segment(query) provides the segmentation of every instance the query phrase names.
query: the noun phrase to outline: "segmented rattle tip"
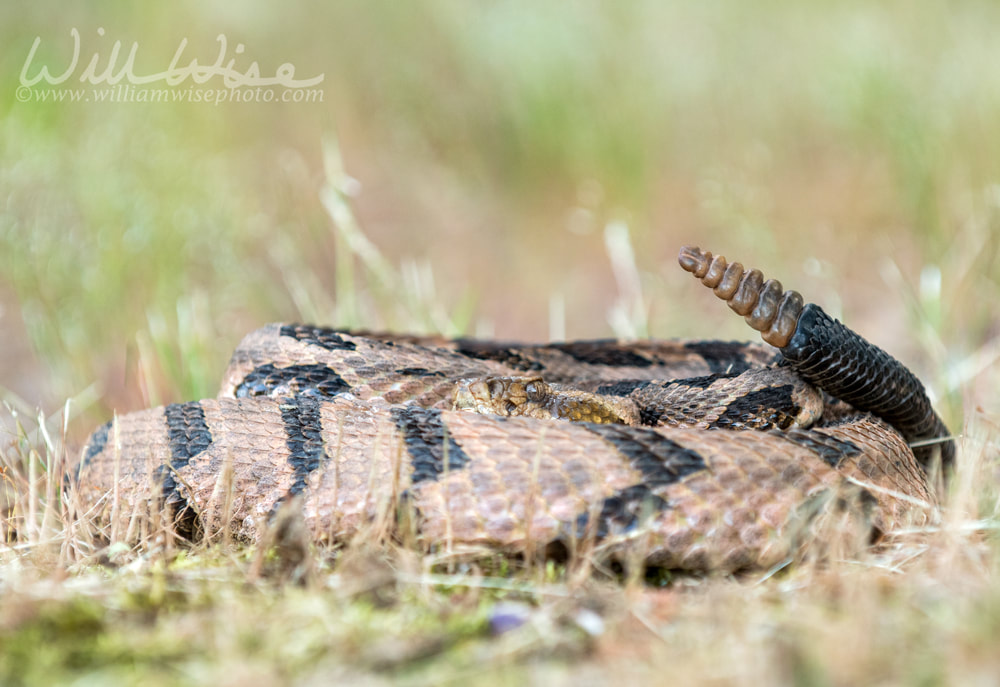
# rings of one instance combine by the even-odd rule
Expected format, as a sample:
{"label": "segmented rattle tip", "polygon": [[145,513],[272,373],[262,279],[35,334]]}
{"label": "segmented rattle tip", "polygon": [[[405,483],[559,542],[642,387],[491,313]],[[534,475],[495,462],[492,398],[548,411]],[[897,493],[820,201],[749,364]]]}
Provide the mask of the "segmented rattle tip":
{"label": "segmented rattle tip", "polygon": [[728,263],[723,256],[716,256],[697,247],[686,246],[681,248],[678,258],[681,267],[695,276],[705,285],[709,287],[737,313],[744,316],[747,323],[755,330],[760,332],[764,341],[779,348],[787,346],[795,331],[804,303],[800,294],[794,290],[784,291],[780,282],[776,280],[764,280],[762,273],[755,269],[745,270],[739,262]]}

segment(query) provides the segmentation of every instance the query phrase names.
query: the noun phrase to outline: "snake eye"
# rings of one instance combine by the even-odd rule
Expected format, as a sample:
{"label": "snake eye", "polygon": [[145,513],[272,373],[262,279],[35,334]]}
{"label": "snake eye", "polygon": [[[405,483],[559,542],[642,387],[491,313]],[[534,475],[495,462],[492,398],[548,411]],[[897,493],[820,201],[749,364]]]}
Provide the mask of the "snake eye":
{"label": "snake eye", "polygon": [[508,415],[512,415],[517,409],[517,407],[515,403],[511,401],[507,401],[504,406],[505,410]]}

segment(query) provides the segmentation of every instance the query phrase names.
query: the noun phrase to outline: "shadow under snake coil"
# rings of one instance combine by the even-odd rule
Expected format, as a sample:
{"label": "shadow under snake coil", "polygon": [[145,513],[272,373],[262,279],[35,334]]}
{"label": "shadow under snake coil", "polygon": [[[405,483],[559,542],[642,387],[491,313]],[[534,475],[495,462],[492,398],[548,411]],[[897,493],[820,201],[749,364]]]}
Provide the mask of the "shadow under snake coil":
{"label": "shadow under snake coil", "polygon": [[532,345],[346,332],[304,325],[272,324],[248,335],[234,353],[218,398],[131,412],[93,432],[70,479],[83,506],[121,535],[134,537],[147,516],[167,512],[179,534],[190,539],[225,528],[242,540],[257,541],[282,503],[300,512],[313,540],[343,542],[377,524],[398,536],[411,536],[428,549],[539,552],[554,544],[614,557],[637,555],[650,564],[690,570],[733,570],[774,565],[794,553],[815,513],[850,510],[874,533],[922,518],[933,501],[927,474],[953,463],[955,447],[919,382],[903,365],[776,281],[696,248],[683,248],[679,263],[730,305],[770,345],[708,341],[586,341]]}

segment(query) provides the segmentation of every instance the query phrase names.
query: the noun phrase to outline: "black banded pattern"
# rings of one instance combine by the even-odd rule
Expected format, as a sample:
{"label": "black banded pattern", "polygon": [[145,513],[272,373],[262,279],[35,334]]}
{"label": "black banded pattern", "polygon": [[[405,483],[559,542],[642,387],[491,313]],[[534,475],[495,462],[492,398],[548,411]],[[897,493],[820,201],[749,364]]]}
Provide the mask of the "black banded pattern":
{"label": "black banded pattern", "polygon": [[448,433],[441,417],[441,411],[413,406],[393,407],[391,413],[397,429],[401,432],[412,467],[412,480],[414,484],[429,480],[437,480],[447,470],[461,470],[469,463],[470,458]]}
{"label": "black banded pattern", "polygon": [[167,405],[164,409],[165,420],[167,425],[169,444],[171,455],[171,468],[176,470],[187,465],[190,459],[205,450],[211,445],[213,440],[211,432],[206,422],[205,414],[200,402],[195,401],[187,403]]}
{"label": "black banded pattern", "polygon": [[710,341],[693,341],[685,344],[685,348],[701,357],[706,362],[712,374],[720,374],[733,375],[741,373],[751,368],[752,364],[747,359],[745,352],[745,344],[738,342]]}
{"label": "black banded pattern", "polygon": [[580,540],[589,537],[605,538],[613,534],[628,533],[638,528],[644,519],[650,518],[670,507],[669,502],[657,495],[648,484],[638,484],[626,488],[602,501],[593,522],[590,513],[580,514],[575,524],[575,537]]}
{"label": "black banded pattern", "polygon": [[721,415],[710,425],[710,429],[746,428],[765,430],[773,428],[784,429],[790,428],[801,409],[792,396],[793,387],[788,384],[751,391],[732,401]]}
{"label": "black banded pattern", "polygon": [[93,432],[82,460],[81,468],[87,466],[93,458],[102,452],[106,447],[110,432],[112,428],[113,421],[108,421]]}
{"label": "black banded pattern", "polygon": [[328,366],[319,364],[307,364],[278,367],[271,363],[254,368],[235,389],[234,395],[238,398],[274,395],[331,397],[350,390],[351,386],[338,374]]}
{"label": "black banded pattern", "polygon": [[677,380],[675,384],[689,388],[706,389],[718,380],[736,377],[739,373],[718,373],[714,374]]}
{"label": "black banded pattern", "polygon": [[212,433],[206,421],[204,410],[200,402],[167,405],[164,409],[171,458],[168,466],[160,466],[155,473],[160,482],[163,501],[172,513],[178,533],[185,538],[193,538],[199,527],[197,511],[189,507],[187,499],[178,490],[177,473],[188,465],[190,460],[210,447],[213,442]]}
{"label": "black banded pattern", "polygon": [[544,366],[538,361],[517,351],[515,347],[503,347],[493,343],[480,341],[473,339],[460,339],[456,341],[458,353],[469,358],[490,361],[498,362],[516,371],[527,372],[541,371]]}
{"label": "black banded pattern", "polygon": [[394,374],[400,377],[439,377],[443,378],[445,375],[440,371],[433,371],[423,367],[406,367],[394,370]]}
{"label": "black banded pattern", "polygon": [[280,335],[292,338],[305,343],[319,346],[328,350],[356,350],[356,343],[343,340],[342,333],[328,328],[299,324],[289,324],[281,326]]}
{"label": "black banded pattern", "polygon": [[611,367],[629,367],[644,368],[653,366],[654,361],[630,349],[627,344],[622,344],[613,340],[594,340],[596,341],[556,343],[551,345],[552,349],[560,351],[568,355],[578,362],[590,365],[595,365]]}
{"label": "black banded pattern", "polygon": [[600,436],[614,446],[617,451],[627,458],[634,467],[642,473],[645,484],[651,487],[659,487],[674,483],[689,475],[704,469],[706,465],[703,457],[696,452],[680,445],[657,432],[649,429],[612,424],[588,424],[588,430]]}
{"label": "black banded pattern", "polygon": [[299,397],[283,401],[280,406],[280,410],[286,433],[289,453],[287,461],[294,471],[294,479],[288,494],[293,496],[302,492],[305,488],[310,474],[321,466],[323,461],[327,459],[322,436],[322,426],[319,402],[314,398]]}
{"label": "black banded pattern", "polygon": [[623,380],[614,383],[601,385],[596,389],[596,393],[606,395],[624,397],[631,395],[635,391],[645,388],[655,383],[648,380]]}
{"label": "black banded pattern", "polygon": [[845,460],[852,458],[861,454],[861,448],[852,442],[817,432],[792,429],[786,432],[776,432],[775,435],[794,444],[807,448],[817,455],[831,467],[836,468]]}
{"label": "black banded pattern", "polygon": [[668,508],[670,504],[653,490],[678,482],[687,476],[705,469],[707,464],[702,456],[651,430],[614,425],[587,424],[588,429],[612,444],[643,476],[643,482],[630,486],[603,500],[597,513],[596,532],[587,532],[591,525],[591,513],[580,514],[576,523],[576,536],[580,538],[586,536],[604,537],[613,532],[627,532],[638,526],[643,518],[652,517]]}

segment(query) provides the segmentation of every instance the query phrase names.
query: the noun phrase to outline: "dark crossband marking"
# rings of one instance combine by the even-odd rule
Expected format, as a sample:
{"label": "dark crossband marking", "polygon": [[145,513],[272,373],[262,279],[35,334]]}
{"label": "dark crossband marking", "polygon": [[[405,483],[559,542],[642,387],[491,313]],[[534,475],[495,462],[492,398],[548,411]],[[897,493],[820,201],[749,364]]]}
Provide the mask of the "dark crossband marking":
{"label": "dark crossband marking", "polygon": [[[641,424],[647,426],[655,426],[659,425],[664,413],[663,404],[657,403],[655,399],[657,395],[670,386],[673,382],[659,382],[640,380],[624,380],[615,383],[599,386],[596,393],[600,394],[633,398],[637,403],[639,410],[639,419]],[[646,399],[652,395],[653,400]]]}
{"label": "dark crossband marking", "polygon": [[647,426],[659,426],[671,405],[664,400],[664,391],[675,393],[689,389],[704,390],[717,380],[732,378],[736,374],[713,374],[709,375],[669,381],[625,380],[609,384],[602,385],[597,388],[597,393],[612,396],[630,397],[638,404],[640,424]]}
{"label": "dark crossband marking", "polygon": [[773,428],[786,429],[792,425],[801,409],[792,398],[793,385],[787,384],[774,387],[768,387],[747,393],[734,399],[727,407],[725,412],[708,427],[712,429],[748,429],[765,430]]}
{"label": "dark crossband marking", "polygon": [[561,351],[581,363],[614,367],[634,367],[643,368],[652,366],[654,361],[635,352],[619,344],[613,340],[597,340],[593,341],[559,343],[550,345],[552,349]]}
{"label": "dark crossband marking", "polygon": [[636,391],[651,386],[653,382],[646,380],[624,380],[609,384],[602,385],[598,387],[596,393],[605,395],[609,395],[623,397],[628,396]]}
{"label": "dark crossband marking", "polygon": [[161,480],[163,497],[169,504],[183,499],[178,492],[174,473],[187,465],[190,459],[208,448],[213,442],[212,434],[207,425],[204,412],[200,402],[195,401],[182,404],[171,404],[164,408],[171,458],[169,467],[161,465],[158,471]]}
{"label": "dark crossband marking", "polygon": [[666,510],[670,507],[668,502],[653,492],[650,486],[645,484],[638,484],[626,488],[603,500],[600,509],[596,514],[596,530],[589,533],[591,513],[584,513],[578,517],[575,524],[576,538],[581,539],[589,536],[603,538],[615,533],[625,533],[635,530],[643,519]]}
{"label": "dark crossband marking", "polygon": [[447,470],[459,470],[464,468],[471,459],[446,431],[441,416],[440,410],[408,406],[391,408],[391,414],[395,425],[402,436],[413,470],[411,481],[415,483],[427,480],[435,481]]}
{"label": "dark crossband marking", "polygon": [[531,360],[512,348],[499,347],[495,344],[477,341],[473,339],[461,339],[456,341],[458,353],[467,357],[475,359],[499,362],[514,370],[527,371],[538,371],[543,369],[543,365],[537,361]]}
{"label": "dark crossband marking", "polygon": [[427,376],[442,377],[446,376],[440,371],[432,371],[426,368],[420,367],[409,367],[407,368],[401,368],[394,370],[394,374],[401,377],[404,376],[412,376],[427,377]]}
{"label": "dark crossband marking", "polygon": [[610,424],[604,425],[598,424],[580,423],[590,431],[600,436],[614,446],[643,476],[643,483],[651,487],[665,486],[676,482],[691,474],[707,468],[704,458],[695,451],[685,448],[661,434],[649,429]]}
{"label": "dark crossband marking", "polygon": [[819,456],[822,460],[832,467],[837,468],[841,462],[845,459],[859,455],[862,451],[860,447],[849,441],[841,439],[818,432],[793,429],[786,432],[773,433],[794,444],[808,449]]}
{"label": "dark crossband marking", "polygon": [[735,372],[728,373],[717,373],[703,376],[687,378],[673,381],[663,387],[665,388],[670,385],[674,385],[691,388],[706,389],[717,380],[732,378],[740,374]]}
{"label": "dark crossband marking", "polygon": [[277,367],[269,362],[252,370],[233,391],[237,398],[260,396],[285,396],[332,397],[350,390],[351,386],[329,367],[319,364],[292,365],[285,367]]}
{"label": "dark crossband marking", "polygon": [[708,341],[693,341],[685,344],[685,349],[694,352],[703,358],[712,374],[739,374],[749,369],[753,366],[746,358],[745,352],[746,344],[738,342]]}
{"label": "dark crossband marking", "polygon": [[298,324],[288,324],[281,327],[280,336],[290,337],[302,342],[319,346],[329,350],[356,350],[356,343],[344,340],[340,334],[344,333],[327,328]]}
{"label": "dark crossband marking", "polygon": [[597,393],[601,394],[619,396],[628,396],[637,391],[652,387],[656,389],[685,388],[707,389],[713,383],[721,379],[734,378],[737,374],[712,374],[708,375],[661,382],[646,380],[623,380],[597,387]]}
{"label": "dark crossband marking", "polygon": [[86,467],[94,457],[100,454],[106,447],[110,432],[112,428],[112,421],[108,421],[93,432],[90,438],[86,452],[82,461],[81,467]]}
{"label": "dark crossband marking", "polygon": [[287,461],[294,471],[294,479],[289,491],[290,496],[297,495],[305,489],[310,474],[317,469],[327,458],[324,448],[320,410],[321,406],[320,401],[310,398],[301,397],[286,400],[279,406],[286,433],[286,442],[289,452]]}
{"label": "dark crossband marking", "polygon": [[686,448],[652,430],[618,425],[605,425],[582,423],[586,428],[612,444],[643,476],[642,482],[624,489],[603,501],[597,515],[596,532],[589,532],[591,513],[580,514],[576,522],[576,536],[605,536],[609,533],[627,531],[636,527],[642,518],[654,516],[670,507],[667,501],[655,493],[655,489],[677,482],[687,476],[706,469],[705,459],[695,451]]}

